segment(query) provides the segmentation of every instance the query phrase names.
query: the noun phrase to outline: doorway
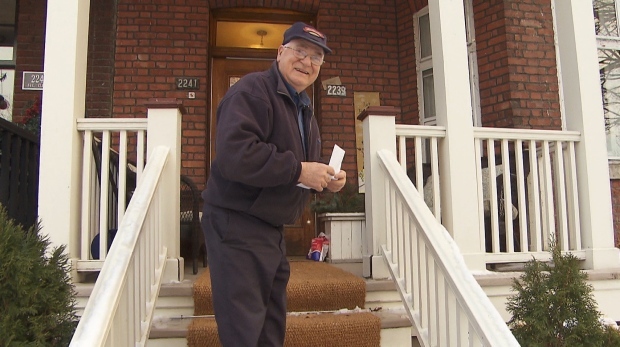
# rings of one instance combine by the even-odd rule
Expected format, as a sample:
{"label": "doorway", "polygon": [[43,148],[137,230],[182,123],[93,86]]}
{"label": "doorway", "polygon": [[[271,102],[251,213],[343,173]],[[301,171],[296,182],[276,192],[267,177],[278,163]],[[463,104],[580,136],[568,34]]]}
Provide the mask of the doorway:
{"label": "doorway", "polygon": [[[219,50],[215,46],[212,60],[210,114],[208,115],[209,137],[209,143],[207,169],[215,156],[216,121],[216,113],[218,104],[231,86],[242,77],[248,73],[267,70],[275,60],[277,52],[277,48],[282,41],[281,33],[274,46],[255,49],[231,48],[226,44],[221,44]],[[307,207],[300,219],[293,224],[285,226],[285,237],[288,256],[305,256],[310,246],[311,241],[315,236],[315,216]],[[250,31],[254,31],[259,23],[246,23],[254,28]],[[311,85],[307,91],[312,100],[313,95]],[[217,23],[213,29],[217,30]],[[265,39],[263,43],[268,43]]]}

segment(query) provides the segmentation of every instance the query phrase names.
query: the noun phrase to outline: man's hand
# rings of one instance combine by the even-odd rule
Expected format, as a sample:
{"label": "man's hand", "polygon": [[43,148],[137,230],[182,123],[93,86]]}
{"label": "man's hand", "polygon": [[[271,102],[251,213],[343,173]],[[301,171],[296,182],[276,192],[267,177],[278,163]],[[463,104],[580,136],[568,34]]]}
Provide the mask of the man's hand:
{"label": "man's hand", "polygon": [[[302,168],[301,173],[299,178],[299,182],[310,188],[314,189],[319,192],[323,191],[323,189],[328,188],[330,183],[338,181],[333,181],[331,177],[334,176],[335,172],[333,168],[325,164],[320,163],[316,162],[302,162]],[[340,177],[340,173],[335,176]]]}
{"label": "man's hand", "polygon": [[327,187],[326,187],[329,191],[333,192],[337,192],[341,190],[344,186],[346,182],[346,172],[342,170],[337,173],[339,174],[334,175],[334,179],[330,180]]}

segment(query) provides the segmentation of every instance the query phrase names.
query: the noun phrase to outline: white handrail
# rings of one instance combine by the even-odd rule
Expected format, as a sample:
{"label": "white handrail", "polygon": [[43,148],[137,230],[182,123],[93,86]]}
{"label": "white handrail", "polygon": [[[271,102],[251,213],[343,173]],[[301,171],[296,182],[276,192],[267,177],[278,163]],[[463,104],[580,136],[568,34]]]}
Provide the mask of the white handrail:
{"label": "white handrail", "polygon": [[169,149],[161,146],[154,149],[145,168],[142,177],[120,224],[116,237],[103,266],[72,340],[70,346],[143,346],[147,340],[164,269],[167,251],[162,242],[162,232],[159,228],[159,200],[166,197],[159,197],[160,182],[168,157]]}
{"label": "white handrail", "polygon": [[517,341],[467,267],[459,249],[447,231],[435,218],[424,201],[400,166],[394,154],[387,150],[379,150],[377,154],[388,179],[386,183],[389,187],[386,191],[389,214],[386,218],[387,244],[383,245],[383,255],[389,266],[390,272],[396,283],[410,318],[417,328],[422,346],[453,346],[457,345],[480,346],[519,346]]}

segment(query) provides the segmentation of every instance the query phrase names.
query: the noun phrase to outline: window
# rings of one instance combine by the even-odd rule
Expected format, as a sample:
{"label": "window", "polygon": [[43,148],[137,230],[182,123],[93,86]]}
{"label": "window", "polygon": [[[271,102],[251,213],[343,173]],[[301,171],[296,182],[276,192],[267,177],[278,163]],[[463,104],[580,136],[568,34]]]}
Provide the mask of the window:
{"label": "window", "polygon": [[415,24],[414,29],[416,52],[416,63],[418,74],[418,93],[420,120],[420,125],[437,125],[436,118],[435,97],[432,62],[432,53],[428,7],[417,13],[414,22]]}
{"label": "window", "polygon": [[[428,6],[414,15],[414,29],[416,52],[416,65],[418,68],[418,94],[420,117],[420,124],[425,125],[436,125],[435,91],[434,87],[432,61],[432,53],[430,29],[430,23],[428,11]],[[473,21],[473,9],[472,0],[464,0],[466,34],[468,55],[470,82],[471,100],[473,113],[472,120],[474,126],[479,126],[481,123],[481,117],[479,93],[479,85],[476,52],[475,33]]]}
{"label": "window", "polygon": [[597,39],[600,77],[603,100],[608,157],[612,159],[620,159],[620,34],[618,31],[618,18],[620,2],[616,0],[593,0],[593,6]]}

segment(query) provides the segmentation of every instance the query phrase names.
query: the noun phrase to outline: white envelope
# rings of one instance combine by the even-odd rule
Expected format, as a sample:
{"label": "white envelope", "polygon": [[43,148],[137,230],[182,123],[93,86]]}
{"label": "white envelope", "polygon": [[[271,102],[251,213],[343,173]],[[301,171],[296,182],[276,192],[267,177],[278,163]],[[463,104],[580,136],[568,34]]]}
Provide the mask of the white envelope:
{"label": "white envelope", "polygon": [[[340,147],[336,144],[335,143],[330,160],[328,165],[334,168],[335,174],[337,174],[340,170],[341,166],[345,153],[345,151]],[[297,186],[302,187],[300,188],[310,189],[310,187],[308,187],[301,183],[300,182]],[[335,179],[332,175],[332,179],[335,180]]]}

